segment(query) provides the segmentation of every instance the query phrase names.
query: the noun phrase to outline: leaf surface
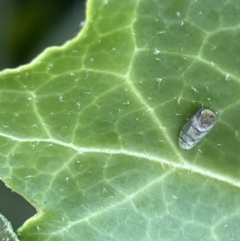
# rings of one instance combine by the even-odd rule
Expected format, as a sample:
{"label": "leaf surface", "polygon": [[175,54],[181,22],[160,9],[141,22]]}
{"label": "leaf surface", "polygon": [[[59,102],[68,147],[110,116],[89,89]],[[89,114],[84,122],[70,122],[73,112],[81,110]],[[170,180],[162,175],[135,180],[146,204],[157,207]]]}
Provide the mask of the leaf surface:
{"label": "leaf surface", "polygon": [[[128,241],[145,240],[153,241],[158,240],[240,240],[240,197],[239,158],[240,131],[239,72],[240,2],[236,0],[189,1],[185,0],[154,0],[144,1],[90,0],[88,4],[87,21],[83,30],[77,37],[60,48],[50,48],[30,64],[15,70],[6,70],[0,74],[1,91],[0,132],[1,158],[0,175],[4,182],[31,202],[38,209],[38,215],[29,220],[20,230],[21,240],[50,241],[69,240],[124,240]],[[179,132],[186,122],[202,105],[218,113],[217,123],[203,141],[189,151],[181,150],[178,144]]]}
{"label": "leaf surface", "polygon": [[12,228],[12,227],[8,220],[1,214],[0,215],[0,239],[4,241],[4,240],[11,241],[18,241],[18,239]]}

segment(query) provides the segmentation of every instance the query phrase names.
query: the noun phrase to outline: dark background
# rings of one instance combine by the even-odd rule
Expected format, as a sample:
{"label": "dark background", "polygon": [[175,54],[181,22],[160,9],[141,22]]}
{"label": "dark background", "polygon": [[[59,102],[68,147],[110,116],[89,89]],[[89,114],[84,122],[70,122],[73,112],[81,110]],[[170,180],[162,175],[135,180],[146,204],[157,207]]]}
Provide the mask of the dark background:
{"label": "dark background", "polygon": [[[85,18],[85,0],[13,0],[0,0],[0,71],[7,68],[14,68],[28,63],[44,50],[46,47],[55,46],[60,46],[78,34],[83,22]],[[23,198],[8,188],[0,180],[0,211],[12,224],[14,229],[16,229],[22,225],[27,219],[35,214],[36,210]]]}

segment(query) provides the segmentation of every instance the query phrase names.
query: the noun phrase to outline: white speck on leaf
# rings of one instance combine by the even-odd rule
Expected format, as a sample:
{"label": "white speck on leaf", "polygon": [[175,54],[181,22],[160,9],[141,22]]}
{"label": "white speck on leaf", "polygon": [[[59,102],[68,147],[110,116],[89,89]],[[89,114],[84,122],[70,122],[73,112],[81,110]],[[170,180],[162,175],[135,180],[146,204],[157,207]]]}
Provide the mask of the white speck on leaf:
{"label": "white speck on leaf", "polygon": [[48,64],[47,69],[48,70],[49,70],[53,67],[53,63],[49,63],[51,64]]}
{"label": "white speck on leaf", "polygon": [[175,96],[174,99],[177,100],[178,105],[180,105],[181,97],[178,98],[178,100]]}
{"label": "white speck on leaf", "polygon": [[240,133],[240,131],[238,130],[235,131],[235,136],[238,137],[239,137]]}
{"label": "white speck on leaf", "polygon": [[193,87],[190,88],[196,93],[198,93],[197,89]]}
{"label": "white speck on leaf", "polygon": [[156,78],[156,82],[158,83],[158,87],[162,81],[162,78]]}
{"label": "white speck on leaf", "polygon": [[173,194],[172,193],[172,198],[177,199],[179,198],[177,197]]}
{"label": "white speck on leaf", "polygon": [[165,34],[167,32],[165,31],[158,31],[157,34]]}
{"label": "white speck on leaf", "polygon": [[153,108],[149,108],[148,107],[147,112],[153,113],[154,112]]}
{"label": "white speck on leaf", "polygon": [[161,130],[165,130],[167,128],[163,126],[159,126],[160,131]]}
{"label": "white speck on leaf", "polygon": [[230,76],[227,72],[225,75],[225,80],[228,81],[230,80]]}
{"label": "white speck on leaf", "polygon": [[159,50],[155,48],[154,53],[155,55],[160,53],[160,50]]}
{"label": "white speck on leaf", "polygon": [[201,16],[203,14],[202,11],[199,11],[198,15],[196,16]]}
{"label": "white speck on leaf", "polygon": [[103,191],[103,192],[107,192],[107,190],[104,186]]}
{"label": "white speck on leaf", "polygon": [[211,46],[211,48],[209,48],[213,51],[216,50],[217,47],[215,46]]}

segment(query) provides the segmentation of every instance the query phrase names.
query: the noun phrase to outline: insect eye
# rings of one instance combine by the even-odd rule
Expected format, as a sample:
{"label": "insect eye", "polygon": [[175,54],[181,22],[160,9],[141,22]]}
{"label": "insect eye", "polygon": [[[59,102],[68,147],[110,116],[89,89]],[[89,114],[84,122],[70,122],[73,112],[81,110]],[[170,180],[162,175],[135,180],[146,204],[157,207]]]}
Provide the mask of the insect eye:
{"label": "insect eye", "polygon": [[202,128],[206,128],[212,125],[215,121],[216,117],[214,113],[210,110],[205,109],[205,110],[202,111],[200,116],[199,117],[199,122]]}

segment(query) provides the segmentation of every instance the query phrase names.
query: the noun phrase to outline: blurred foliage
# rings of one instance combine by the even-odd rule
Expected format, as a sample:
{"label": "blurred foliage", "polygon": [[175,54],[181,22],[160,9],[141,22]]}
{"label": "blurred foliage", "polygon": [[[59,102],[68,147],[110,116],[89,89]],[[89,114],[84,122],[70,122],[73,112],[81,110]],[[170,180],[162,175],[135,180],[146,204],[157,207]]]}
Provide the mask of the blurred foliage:
{"label": "blurred foliage", "polygon": [[[0,59],[0,69],[9,68],[13,68],[23,64],[27,63],[44,49],[50,45],[60,45],[75,35],[79,30],[79,23],[83,20],[85,7],[84,0],[79,0],[71,1],[65,0],[61,1],[55,0],[43,0],[39,1],[35,0],[23,0],[19,1],[15,0],[0,0],[0,22],[2,23],[0,29],[0,50],[1,54]],[[63,37],[60,42],[57,38],[50,43],[46,43],[36,53],[35,49],[39,47],[44,38],[53,32],[59,27],[59,23],[74,10],[80,16],[76,23],[75,33],[69,33],[69,31],[62,31]]]}

